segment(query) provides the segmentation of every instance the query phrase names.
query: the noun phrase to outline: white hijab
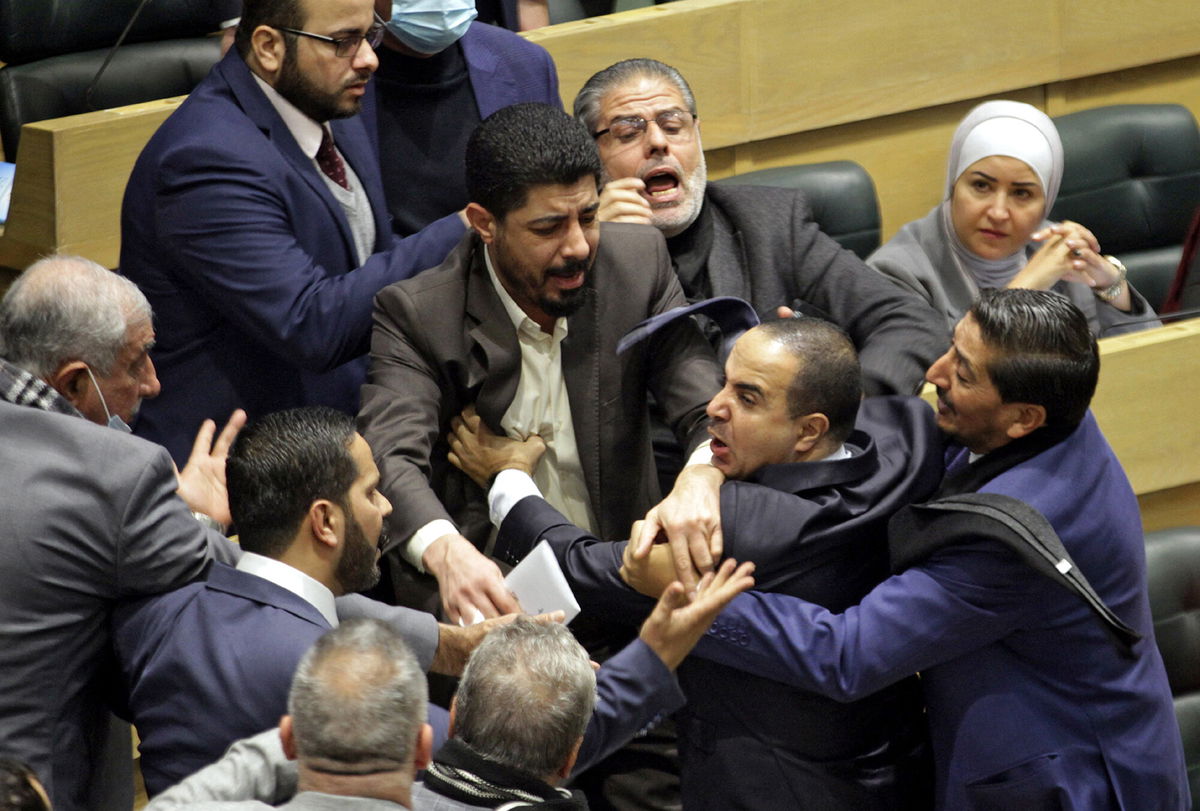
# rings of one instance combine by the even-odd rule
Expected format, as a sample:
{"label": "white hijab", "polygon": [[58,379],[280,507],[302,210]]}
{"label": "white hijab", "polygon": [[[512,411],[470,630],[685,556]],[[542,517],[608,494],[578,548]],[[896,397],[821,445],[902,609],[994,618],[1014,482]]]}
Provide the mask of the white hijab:
{"label": "white hijab", "polygon": [[1044,191],[1046,214],[1052,208],[1060,187],[1063,170],[1063,149],[1057,130],[1048,115],[1029,104],[1006,100],[983,102],[971,110],[958,126],[952,139],[948,160],[945,199],[942,205],[942,225],[956,258],[981,287],[1003,287],[1026,263],[1024,248],[1000,260],[984,260],[965,247],[958,238],[952,225],[950,196],[957,180],[968,167],[981,159],[996,155],[1015,158],[1027,164],[1038,177]]}

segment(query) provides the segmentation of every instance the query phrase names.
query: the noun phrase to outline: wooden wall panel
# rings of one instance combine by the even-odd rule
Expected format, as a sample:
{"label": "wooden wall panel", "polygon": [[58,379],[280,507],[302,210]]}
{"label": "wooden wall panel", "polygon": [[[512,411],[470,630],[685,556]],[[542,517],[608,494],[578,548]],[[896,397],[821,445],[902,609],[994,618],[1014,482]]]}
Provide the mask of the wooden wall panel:
{"label": "wooden wall panel", "polygon": [[1061,55],[1060,78],[1074,78],[1194,55],[1200,42],[1200,4],[1188,0],[1058,0],[1062,24],[1059,48]]}
{"label": "wooden wall panel", "polygon": [[[938,0],[909,0],[903,3],[871,2],[867,3],[787,2],[761,0],[747,16],[757,46],[746,54],[754,80],[755,140],[819,127],[869,119],[914,109],[1043,83],[1058,76],[1056,6],[1036,0],[1015,0],[1005,4],[1003,14],[1021,25],[985,26],[981,21],[995,14],[994,6],[977,1],[947,4]],[[981,27],[986,29],[987,43],[980,43]]]}

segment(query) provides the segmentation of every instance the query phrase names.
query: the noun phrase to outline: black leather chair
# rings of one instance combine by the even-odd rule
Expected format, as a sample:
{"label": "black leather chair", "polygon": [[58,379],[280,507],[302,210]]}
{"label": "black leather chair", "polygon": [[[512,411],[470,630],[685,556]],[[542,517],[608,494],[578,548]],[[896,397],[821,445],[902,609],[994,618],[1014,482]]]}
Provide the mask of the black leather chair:
{"label": "black leather chair", "polygon": [[1200,204],[1200,128],[1188,109],[1175,104],[1109,105],[1054,118],[1063,142],[1065,159],[1064,181],[1050,218],[1076,220],[1093,231],[1105,252],[1118,256],[1129,269],[1129,279],[1157,310],[1165,301],[1179,263],[1182,241],[1193,213]]}
{"label": "black leather chair", "polygon": [[759,170],[729,177],[716,182],[725,184],[774,186],[801,190],[808,199],[815,220],[822,231],[864,259],[880,245],[881,221],[875,186],[870,176],[863,167],[853,161],[835,161],[822,163],[795,165]]}
{"label": "black leather chair", "polygon": [[1180,527],[1147,533],[1146,544],[1149,595],[1157,643],[1163,658],[1174,699],[1175,709],[1181,730],[1194,808],[1200,808],[1196,801],[1200,796],[1200,527]]}
{"label": "black leather chair", "polygon": [[216,30],[220,22],[240,13],[240,0],[158,0],[146,4],[88,101],[84,94],[138,6],[140,0],[0,0],[0,62],[7,63],[0,71],[0,141],[7,161],[16,160],[20,128],[25,123],[185,94],[197,84],[219,56],[219,41],[205,35]]}

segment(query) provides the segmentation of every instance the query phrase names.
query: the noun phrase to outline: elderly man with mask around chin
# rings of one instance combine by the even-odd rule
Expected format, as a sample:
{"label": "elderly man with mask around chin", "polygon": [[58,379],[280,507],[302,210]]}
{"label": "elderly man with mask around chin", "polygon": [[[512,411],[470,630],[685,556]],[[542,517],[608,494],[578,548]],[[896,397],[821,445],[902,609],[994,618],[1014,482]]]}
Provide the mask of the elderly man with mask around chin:
{"label": "elderly man with mask around chin", "polygon": [[109,612],[119,600],[165,591],[200,577],[212,556],[232,563],[236,551],[224,538],[198,524],[176,492],[223,523],[229,520],[224,491],[224,455],[244,416],[239,413],[213,445],[214,425],[206,421],[196,442],[192,462],[179,477],[162,449],[128,435],[126,424],[143,398],[155,397],[160,387],[147,351],[154,339],[150,308],[135,285],[88,260],[56,256],[34,264],[17,279],[0,303],[0,530],[0,755],[27,761],[44,784],[56,809],[110,809],[132,801],[129,726],[114,723],[106,709],[112,674],[106,669]]}
{"label": "elderly man with mask around chin", "polygon": [[675,270],[689,301],[730,294],[749,301],[762,316],[773,315],[780,306],[829,320],[848,332],[861,357],[866,395],[912,393],[920,385],[923,371],[945,348],[945,327],[931,307],[913,295],[884,282],[858,258],[819,230],[804,194],[794,189],[708,184],[696,100],[685,79],[674,68],[652,59],[631,59],[614,64],[591,77],[575,97],[574,113],[596,140],[606,176],[599,215],[602,221],[651,223],[665,235]]}

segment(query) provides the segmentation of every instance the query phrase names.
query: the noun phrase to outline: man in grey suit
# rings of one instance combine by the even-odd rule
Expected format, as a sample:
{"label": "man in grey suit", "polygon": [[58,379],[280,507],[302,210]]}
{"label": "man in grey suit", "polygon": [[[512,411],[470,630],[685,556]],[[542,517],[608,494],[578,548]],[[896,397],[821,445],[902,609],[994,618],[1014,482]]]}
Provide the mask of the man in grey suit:
{"label": "man in grey suit", "polygon": [[781,306],[834,322],[849,334],[862,360],[865,394],[912,394],[923,381],[924,371],[949,345],[943,319],[919,298],[896,288],[818,229],[805,196],[795,189],[708,184],[695,97],[686,81],[674,68],[652,59],[630,59],[615,64],[590,77],[575,99],[574,113],[596,140],[607,180],[598,216],[602,221],[648,223],[663,231],[673,265],[689,301],[730,294],[749,301],[765,317]]}
{"label": "man in grey suit", "polygon": [[[133,283],[85,259],[53,256],[28,268],[0,301],[0,545],[0,755],[24,760],[36,771],[58,810],[125,808],[133,801],[129,727],[115,722],[107,710],[117,682],[109,650],[109,615],[119,602],[166,592],[203,577],[212,558],[233,565],[239,554],[235,545],[197,520],[194,509],[221,523],[229,522],[224,482],[225,455],[245,416],[237,413],[214,443],[211,421],[200,430],[189,465],[178,476],[168,455],[160,447],[128,435],[124,427],[142,398],[154,396],[160,387],[147,351],[154,338],[149,305]],[[382,608],[354,596],[338,600],[339,615],[378,615],[397,625],[444,672],[458,672],[481,635],[478,630],[438,626],[429,615]]]}
{"label": "man in grey suit", "polygon": [[650,347],[640,345],[618,357],[618,340],[641,320],[686,302],[670,268],[663,238],[651,228],[619,224],[601,227],[596,219],[600,165],[592,139],[568,115],[548,105],[521,104],[496,112],[475,131],[467,148],[468,219],[473,229],[441,266],[384,289],[377,297],[369,379],[364,387],[360,429],[374,451],[382,474],[381,489],[395,507],[388,526],[408,563],[433,574],[450,621],[516,609],[495,564],[484,555],[490,529],[482,490],[448,463],[446,436],[452,419],[470,405],[493,430],[519,439],[536,433],[547,440],[548,452],[534,475],[551,501],[576,521],[604,533],[624,534],[660,498],[649,438],[647,391],[651,392],[681,443],[692,449],[704,439],[705,403],[719,388],[720,369],[695,325],[682,321]]}
{"label": "man in grey suit", "polygon": [[[85,260],[56,258],[35,264],[16,281],[0,304],[0,547],[0,754],[29,763],[60,810],[127,807],[133,796],[128,727],[116,724],[106,709],[113,675],[108,664],[109,614],[117,601],[169,590],[201,576],[212,557],[232,562],[236,551],[223,537],[201,525],[175,493],[181,485],[168,455],[160,448],[103,425],[130,418],[141,398],[156,395],[158,383],[145,350],[153,339],[148,305],[132,283]],[[213,448],[211,422],[207,427],[207,469],[223,465],[229,430]],[[209,503],[224,505],[223,474]]]}

